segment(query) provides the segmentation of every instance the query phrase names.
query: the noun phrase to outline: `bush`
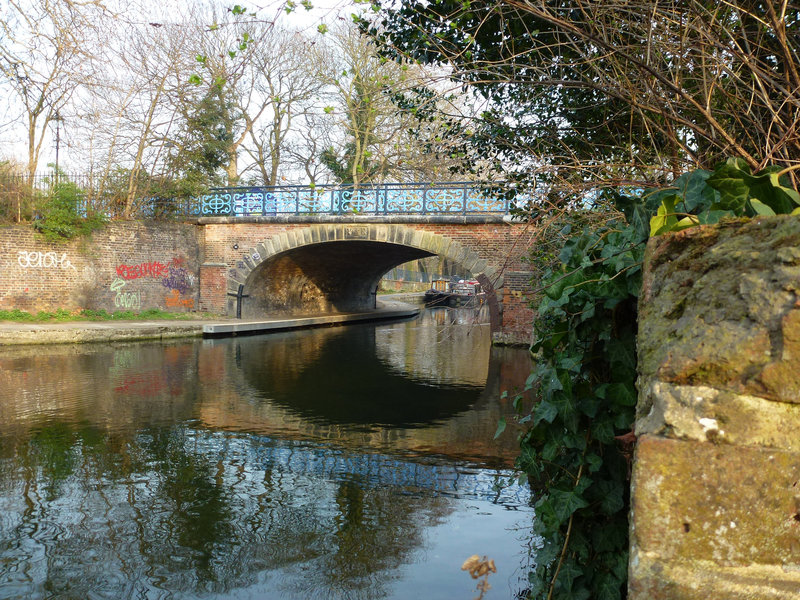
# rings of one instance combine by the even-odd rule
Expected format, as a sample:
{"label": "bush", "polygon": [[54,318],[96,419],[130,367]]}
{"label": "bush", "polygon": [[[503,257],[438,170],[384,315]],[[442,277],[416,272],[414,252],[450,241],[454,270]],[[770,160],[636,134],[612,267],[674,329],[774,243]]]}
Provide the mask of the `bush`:
{"label": "bush", "polygon": [[80,189],[75,183],[67,181],[55,184],[49,196],[42,202],[34,222],[34,227],[50,241],[61,241],[89,234],[94,230],[102,227],[105,221],[101,215],[93,214],[86,216],[82,201],[82,193]]}

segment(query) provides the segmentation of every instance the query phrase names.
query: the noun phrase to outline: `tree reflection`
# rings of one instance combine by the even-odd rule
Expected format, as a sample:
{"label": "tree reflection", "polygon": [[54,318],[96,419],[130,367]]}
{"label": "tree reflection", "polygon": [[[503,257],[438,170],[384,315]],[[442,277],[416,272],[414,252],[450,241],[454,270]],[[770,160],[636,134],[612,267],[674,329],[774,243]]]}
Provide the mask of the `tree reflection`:
{"label": "tree reflection", "polygon": [[[5,466],[24,460],[25,469],[2,469],[3,510],[20,516],[0,522],[1,556],[5,568],[0,585],[12,584],[24,597],[84,597],[133,585],[141,593],[158,590],[221,594],[258,582],[266,571],[276,577],[273,585],[287,593],[310,597],[381,598],[398,569],[423,545],[423,530],[450,510],[450,503],[444,498],[404,497],[395,490],[364,479],[358,472],[370,471],[365,455],[349,454],[338,463],[353,465],[354,472],[339,472],[333,480],[309,464],[309,451],[286,459],[278,469],[257,458],[273,443],[270,439],[228,436],[178,427],[149,429],[136,433],[123,443],[101,430],[60,423],[3,446],[1,459]],[[8,576],[11,571],[26,573],[27,585]],[[11,541],[25,538],[26,551]],[[30,491],[24,495],[14,492],[20,487]]]}
{"label": "tree reflection", "polygon": [[[426,546],[426,528],[445,519],[455,506],[451,495],[468,489],[451,459],[425,458],[422,454],[461,455],[467,447],[478,456],[495,427],[495,412],[465,412],[470,406],[497,411],[486,395],[498,396],[495,386],[446,386],[434,379],[410,378],[364,349],[376,346],[372,328],[353,328],[258,340],[254,338],[207,343],[98,345],[87,348],[17,349],[0,355],[0,598],[122,598],[213,597],[380,598],[392,593],[392,583]],[[471,498],[491,498],[485,489],[476,489]],[[292,435],[277,435],[292,418]]]}

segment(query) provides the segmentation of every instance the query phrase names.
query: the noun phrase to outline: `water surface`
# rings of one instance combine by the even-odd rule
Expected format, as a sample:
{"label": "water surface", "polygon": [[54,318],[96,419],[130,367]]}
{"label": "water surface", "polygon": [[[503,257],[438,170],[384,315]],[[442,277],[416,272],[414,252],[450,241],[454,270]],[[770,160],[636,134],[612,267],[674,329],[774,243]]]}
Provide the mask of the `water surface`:
{"label": "water surface", "polygon": [[474,598],[474,582],[458,567],[471,554],[489,555],[499,565],[487,598],[514,598],[524,587],[532,515],[527,490],[511,485],[516,444],[513,433],[492,440],[498,419],[510,409],[500,392],[521,385],[530,368],[525,353],[490,348],[488,327],[474,310],[436,309],[413,321],[203,341],[0,349],[0,598]]}

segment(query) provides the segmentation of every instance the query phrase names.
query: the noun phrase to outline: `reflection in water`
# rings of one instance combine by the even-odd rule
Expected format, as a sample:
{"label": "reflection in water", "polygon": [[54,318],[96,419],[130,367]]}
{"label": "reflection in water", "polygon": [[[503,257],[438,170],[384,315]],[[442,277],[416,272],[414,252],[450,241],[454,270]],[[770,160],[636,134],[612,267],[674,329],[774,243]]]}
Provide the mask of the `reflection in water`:
{"label": "reflection in water", "polygon": [[[526,539],[531,517],[526,490],[499,485],[511,477],[509,470],[490,466],[508,464],[515,444],[490,440],[502,410],[499,391],[501,373],[509,363],[487,358],[496,351],[464,345],[483,327],[466,324],[463,333],[433,321],[298,332],[261,337],[171,344],[102,345],[8,350],[0,353],[0,598],[441,598],[470,597],[472,582],[458,568],[470,553],[490,554],[502,569],[488,598],[510,598],[522,587],[524,548],[513,529]],[[487,356],[484,380],[464,366],[447,364]]]}

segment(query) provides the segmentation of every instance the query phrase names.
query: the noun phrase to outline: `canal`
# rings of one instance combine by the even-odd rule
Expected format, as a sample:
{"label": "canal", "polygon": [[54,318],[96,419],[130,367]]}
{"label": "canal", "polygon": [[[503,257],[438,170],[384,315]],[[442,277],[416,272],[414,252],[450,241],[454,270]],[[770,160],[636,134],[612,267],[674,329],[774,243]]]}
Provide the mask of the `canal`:
{"label": "canal", "polygon": [[472,309],[428,309],[416,320],[280,333],[260,336],[167,343],[104,344],[0,349],[0,599],[18,599],[272,599],[475,598],[475,582],[459,566],[472,553],[492,558],[498,568],[485,599],[516,598],[526,587],[533,514],[527,489],[514,484],[515,432],[510,428],[497,440],[492,439],[499,419],[513,410],[503,393],[521,387],[531,369],[526,350],[492,348],[486,316]]}

